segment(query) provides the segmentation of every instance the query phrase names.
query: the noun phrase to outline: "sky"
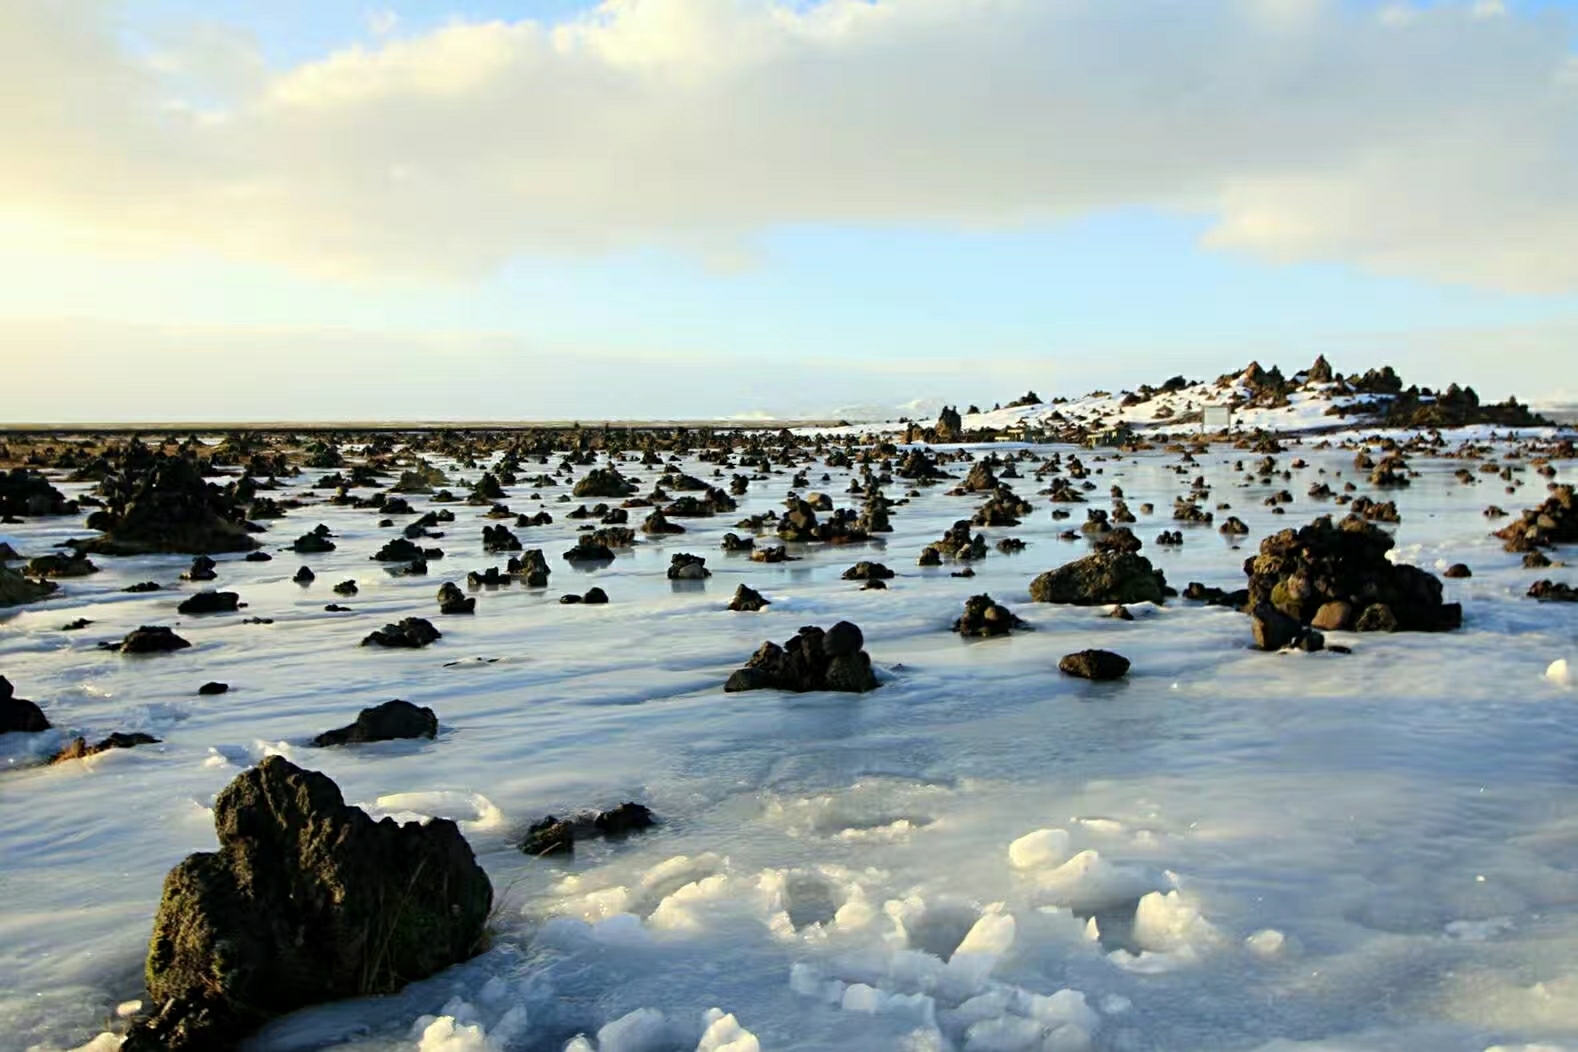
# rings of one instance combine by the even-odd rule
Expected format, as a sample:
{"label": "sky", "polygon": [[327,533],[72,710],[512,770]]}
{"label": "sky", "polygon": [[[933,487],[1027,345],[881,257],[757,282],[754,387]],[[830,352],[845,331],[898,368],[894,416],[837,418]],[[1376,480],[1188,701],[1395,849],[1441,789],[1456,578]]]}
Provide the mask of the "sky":
{"label": "sky", "polygon": [[705,418],[752,413],[796,418],[938,398],[969,404],[1220,375],[1254,359],[1293,371],[1323,353],[1343,372],[1389,363],[1418,384],[1472,383],[1485,397],[1578,402],[1578,0],[1402,3],[1348,0],[334,0],[0,0],[0,422]]}

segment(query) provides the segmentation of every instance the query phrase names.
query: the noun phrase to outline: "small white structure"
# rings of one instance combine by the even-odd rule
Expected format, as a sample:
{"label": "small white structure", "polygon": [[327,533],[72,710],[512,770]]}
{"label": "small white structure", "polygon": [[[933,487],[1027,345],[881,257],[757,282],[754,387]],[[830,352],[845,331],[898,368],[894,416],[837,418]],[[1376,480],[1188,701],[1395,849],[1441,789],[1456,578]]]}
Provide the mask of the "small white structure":
{"label": "small white structure", "polygon": [[1231,430],[1233,419],[1233,412],[1230,406],[1207,406],[1202,409],[1201,431],[1205,433],[1211,433]]}

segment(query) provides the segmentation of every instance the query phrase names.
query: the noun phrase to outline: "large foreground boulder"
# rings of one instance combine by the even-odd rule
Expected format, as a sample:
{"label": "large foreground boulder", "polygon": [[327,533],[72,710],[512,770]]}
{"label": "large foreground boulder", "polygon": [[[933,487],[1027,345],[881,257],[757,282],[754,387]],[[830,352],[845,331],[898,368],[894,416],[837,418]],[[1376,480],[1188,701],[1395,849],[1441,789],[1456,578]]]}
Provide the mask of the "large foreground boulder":
{"label": "large foreground boulder", "polygon": [[1148,559],[1134,552],[1097,552],[1039,576],[1030,585],[1031,598],[1037,602],[1091,606],[1148,602],[1160,604],[1166,597],[1166,583],[1162,571],[1153,568]]}
{"label": "large foreground boulder", "polygon": [[[1261,542],[1260,553],[1244,563],[1249,580],[1249,610],[1258,611],[1267,606],[1302,626],[1317,622],[1325,630],[1394,631],[1447,631],[1462,626],[1462,606],[1443,602],[1443,583],[1432,574],[1415,566],[1394,564],[1386,556],[1395,543],[1391,535],[1373,523],[1352,515],[1337,524],[1327,515],[1298,530],[1285,530]],[[1270,633],[1280,638],[1286,631]]]}
{"label": "large foreground boulder", "polygon": [[347,806],[333,780],[274,755],[236,778],[217,798],[214,811],[220,850],[190,855],[167,875],[146,962],[146,979],[153,1015],[136,1023],[122,1052],[194,1052],[230,1048],[269,1019],[316,1003],[387,993],[472,957],[483,946],[485,922],[492,905],[492,886],[454,822],[444,819],[400,825],[389,817],[375,823],[363,810]]}
{"label": "large foreground boulder", "polygon": [[870,658],[863,649],[863,635],[858,627],[848,622],[840,622],[827,631],[814,627],[802,627],[795,637],[781,647],[769,641],[763,644],[745,666],[731,675],[723,689],[728,692],[775,689],[801,693],[813,691],[834,691],[860,693],[874,689],[879,685],[871,668]]}

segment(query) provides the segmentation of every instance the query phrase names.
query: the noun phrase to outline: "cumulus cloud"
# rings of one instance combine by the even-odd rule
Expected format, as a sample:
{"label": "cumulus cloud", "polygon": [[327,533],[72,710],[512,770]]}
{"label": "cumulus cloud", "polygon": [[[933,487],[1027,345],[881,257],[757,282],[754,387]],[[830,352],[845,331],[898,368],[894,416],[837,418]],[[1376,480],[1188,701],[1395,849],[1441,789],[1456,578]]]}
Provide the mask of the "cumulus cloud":
{"label": "cumulus cloud", "polygon": [[782,224],[914,224],[991,229],[1134,205],[1214,216],[1209,245],[1283,260],[1334,259],[1385,272],[1509,289],[1561,293],[1578,289],[1578,86],[1559,14],[1522,15],[1485,0],[1418,7],[1306,0],[614,0],[570,23],[458,22],[419,36],[388,36],[230,89],[221,108],[192,104],[190,87],[117,46],[111,0],[0,0],[0,201],[133,241],[194,243],[233,255],[352,275],[462,275],[486,270],[521,252],[598,252],[659,244],[732,259],[762,230]]}

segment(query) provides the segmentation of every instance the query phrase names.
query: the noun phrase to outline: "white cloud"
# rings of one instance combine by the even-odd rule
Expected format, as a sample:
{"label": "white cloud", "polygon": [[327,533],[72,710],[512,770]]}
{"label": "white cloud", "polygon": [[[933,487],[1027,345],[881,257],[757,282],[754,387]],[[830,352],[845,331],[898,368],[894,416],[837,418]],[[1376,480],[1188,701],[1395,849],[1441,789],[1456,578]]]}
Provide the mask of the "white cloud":
{"label": "white cloud", "polygon": [[1337,259],[1385,272],[1550,293],[1578,290],[1578,95],[1560,15],[1492,15],[1488,0],[1408,8],[1406,20],[1332,0],[786,0],[616,0],[570,24],[466,23],[346,50],[267,79],[215,117],[210,106],[171,107],[191,87],[116,49],[108,0],[56,4],[0,0],[0,201],[123,238],[205,245],[233,256],[359,276],[471,274],[522,252],[592,252],[651,244],[679,246],[719,259],[741,258],[757,231],[790,223],[1012,225],[1137,204],[1216,215],[1210,245],[1284,259]]}

